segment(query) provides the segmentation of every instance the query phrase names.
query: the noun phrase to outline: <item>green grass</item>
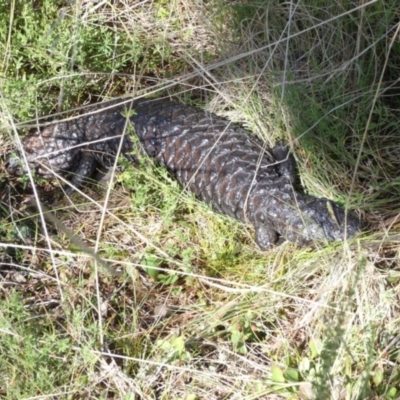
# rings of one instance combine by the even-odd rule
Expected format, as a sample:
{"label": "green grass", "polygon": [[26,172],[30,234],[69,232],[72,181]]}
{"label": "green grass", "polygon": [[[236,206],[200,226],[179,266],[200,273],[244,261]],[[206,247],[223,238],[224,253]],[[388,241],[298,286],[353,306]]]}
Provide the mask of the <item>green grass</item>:
{"label": "green grass", "polygon": [[[28,205],[29,181],[12,178],[5,171],[5,158],[0,159],[0,242],[9,246],[0,253],[0,397],[10,399],[48,398],[139,399],[394,399],[399,397],[400,384],[398,343],[399,243],[400,152],[398,81],[400,51],[397,9],[388,3],[377,2],[353,11],[360,3],[316,1],[294,3],[277,1],[207,2],[164,1],[107,3],[101,2],[68,3],[45,0],[32,3],[13,2],[0,4],[1,59],[0,102],[1,145],[5,153],[15,150],[14,125],[21,137],[34,119],[127,93],[167,96],[213,111],[247,127],[270,146],[280,139],[290,144],[298,163],[302,183],[310,194],[331,199],[358,211],[370,227],[350,243],[299,249],[287,242],[265,253],[256,249],[251,228],[219,214],[184,191],[164,170],[145,157],[135,167],[122,160],[111,193],[93,183],[84,189],[85,194],[64,198],[57,187],[52,192],[48,183],[36,182],[64,230],[56,229],[49,221],[45,232],[38,210]],[[97,251],[115,273],[110,275],[85,252],[84,246]]]}

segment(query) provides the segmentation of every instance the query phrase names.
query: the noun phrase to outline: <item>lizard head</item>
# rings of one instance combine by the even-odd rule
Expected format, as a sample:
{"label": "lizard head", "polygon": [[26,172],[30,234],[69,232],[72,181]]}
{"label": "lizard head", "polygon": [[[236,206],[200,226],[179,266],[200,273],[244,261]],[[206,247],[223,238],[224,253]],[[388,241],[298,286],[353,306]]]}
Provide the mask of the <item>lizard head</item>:
{"label": "lizard head", "polygon": [[300,202],[298,211],[290,222],[290,228],[286,228],[282,234],[289,240],[304,245],[310,244],[315,240],[342,241],[354,237],[359,231],[361,227],[360,220],[353,214],[329,200],[321,198],[312,198],[305,202]]}

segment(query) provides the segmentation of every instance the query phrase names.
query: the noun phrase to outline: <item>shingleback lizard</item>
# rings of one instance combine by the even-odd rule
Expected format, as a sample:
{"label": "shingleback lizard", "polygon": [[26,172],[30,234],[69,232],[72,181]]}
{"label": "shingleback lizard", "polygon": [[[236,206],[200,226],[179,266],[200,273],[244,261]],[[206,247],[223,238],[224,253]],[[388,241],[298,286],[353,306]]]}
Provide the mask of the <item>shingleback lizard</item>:
{"label": "shingleback lizard", "polygon": [[[71,184],[77,187],[92,174],[98,162],[104,166],[112,165],[121,143],[121,153],[132,160],[136,157],[129,154],[134,147],[129,135],[125,134],[128,123],[132,125],[143,150],[165,167],[182,185],[219,212],[253,225],[256,233],[256,242],[262,250],[267,250],[276,244],[280,236],[299,245],[307,245],[316,240],[340,241],[355,236],[361,227],[357,217],[329,200],[308,195],[294,187],[295,175],[293,161],[285,147],[281,145],[269,149],[263,143],[240,126],[209,112],[167,100],[119,100],[98,104],[85,110],[85,114],[67,121],[56,122],[30,134],[23,139],[23,145],[30,167],[36,168],[37,174],[50,179],[54,172],[70,176]],[[21,173],[22,166],[10,163],[9,170],[14,173]]]}

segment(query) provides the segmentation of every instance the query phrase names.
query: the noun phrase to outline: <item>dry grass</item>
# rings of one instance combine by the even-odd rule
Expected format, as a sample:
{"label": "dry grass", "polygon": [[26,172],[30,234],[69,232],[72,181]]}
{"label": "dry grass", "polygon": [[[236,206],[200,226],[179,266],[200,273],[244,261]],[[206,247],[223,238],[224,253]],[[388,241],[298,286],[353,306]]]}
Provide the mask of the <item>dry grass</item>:
{"label": "dry grass", "polygon": [[[139,167],[123,165],[110,192],[93,185],[69,198],[56,198],[60,190],[43,194],[49,184],[37,185],[64,230],[56,229],[50,221],[44,231],[40,213],[25,202],[28,193],[24,183],[4,175],[0,181],[1,233],[4,237],[0,276],[0,396],[5,398],[231,399],[337,399],[398,398],[400,379],[398,370],[399,288],[399,140],[397,86],[399,48],[399,26],[394,11],[376,1],[367,3],[312,1],[308,4],[287,2],[198,2],[180,0],[172,1],[103,2],[85,1],[76,6],[66,5],[55,14],[42,12],[48,23],[38,24],[38,41],[23,51],[31,65],[18,64],[17,29],[13,24],[22,12],[18,4],[3,9],[1,18],[15,30],[4,46],[1,97],[2,147],[10,149],[16,141],[5,133],[33,118],[127,92],[172,97],[201,106],[243,124],[270,145],[282,139],[290,144],[298,162],[302,182],[310,194],[327,197],[358,211],[371,228],[349,243],[300,249],[288,242],[264,254],[257,249],[250,228],[218,214],[186,192],[163,170],[145,158]],[[81,248],[92,248],[107,264],[111,274]],[[51,8],[46,1],[37,7]],[[25,87],[18,84],[25,75]]]}

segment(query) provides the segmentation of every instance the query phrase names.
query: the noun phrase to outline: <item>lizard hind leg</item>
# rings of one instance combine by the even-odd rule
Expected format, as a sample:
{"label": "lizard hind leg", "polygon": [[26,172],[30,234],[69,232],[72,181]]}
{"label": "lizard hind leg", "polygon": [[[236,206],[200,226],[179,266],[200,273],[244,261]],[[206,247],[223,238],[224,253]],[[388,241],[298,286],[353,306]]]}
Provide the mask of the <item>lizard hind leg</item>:
{"label": "lizard hind leg", "polygon": [[85,181],[92,176],[95,170],[98,163],[95,156],[92,152],[83,150],[77,168],[71,172],[71,177],[70,182],[64,189],[66,194],[68,195],[72,193],[77,189],[82,186]]}
{"label": "lizard hind leg", "polygon": [[256,224],[254,225],[255,229],[255,239],[257,244],[262,251],[266,251],[274,247],[278,240],[278,233],[271,227],[265,224],[261,223],[260,224]]}

